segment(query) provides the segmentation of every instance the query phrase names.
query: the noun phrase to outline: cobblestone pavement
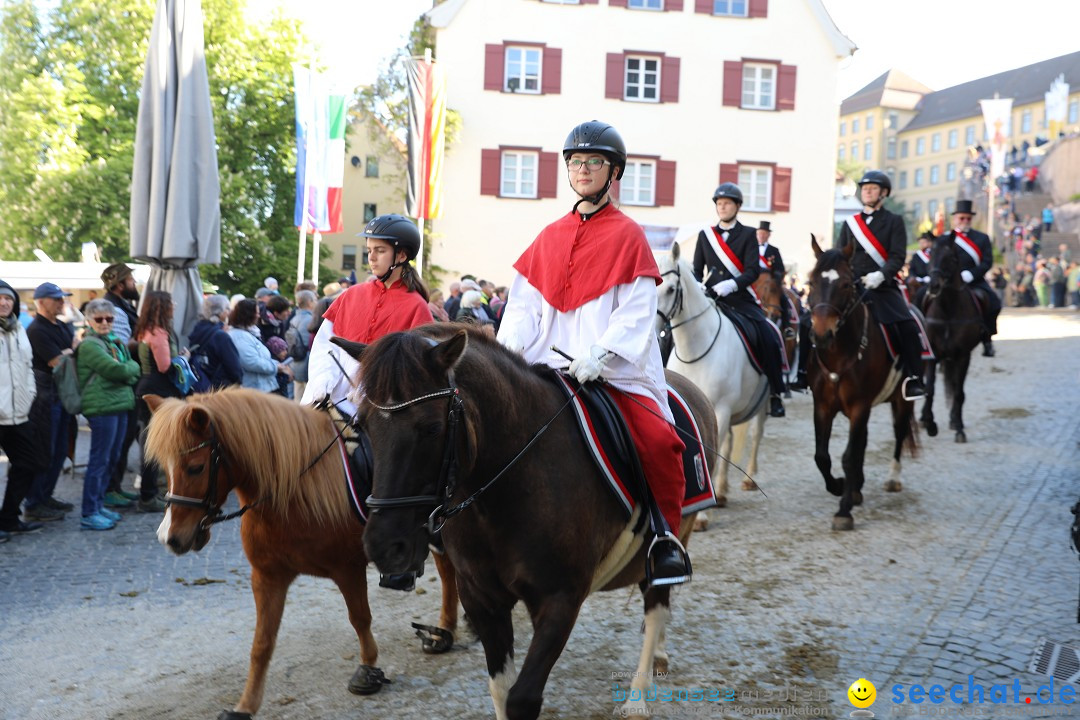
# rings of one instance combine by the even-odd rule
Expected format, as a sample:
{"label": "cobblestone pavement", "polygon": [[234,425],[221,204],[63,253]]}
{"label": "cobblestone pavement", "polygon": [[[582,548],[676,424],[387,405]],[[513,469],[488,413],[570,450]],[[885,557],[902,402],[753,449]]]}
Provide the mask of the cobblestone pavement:
{"label": "cobblestone pavement", "polygon": [[[1025,671],[1039,636],[1080,646],[1080,627],[1075,622],[1080,564],[1068,548],[1069,508],[1080,492],[1080,318],[1073,314],[1006,311],[995,360],[975,357],[967,385],[967,445],[955,445],[948,430],[936,438],[923,437],[920,457],[904,458],[903,493],[883,492],[891,451],[889,413],[880,407],[871,421],[865,505],[855,510],[856,531],[840,534],[829,530],[837,500],[826,493],[813,461],[813,433],[808,396],[789,401],[789,418],[768,422],[759,481],[768,496],[734,490],[727,509],[712,512],[712,528],[693,537],[694,583],[677,591],[669,636],[670,674],[656,681],[662,689],[732,692],[734,702],[654,702],[654,717],[848,717],[847,686],[862,676],[877,685],[876,717],[957,717],[960,711],[987,717],[1080,717],[1072,707],[1023,702],[1050,679]],[[254,619],[248,571],[235,522],[218,527],[203,552],[175,558],[155,541],[156,516],[129,512],[116,531],[80,533],[76,515],[0,546],[0,718],[211,718],[235,702],[243,686]],[[291,590],[260,719],[492,717],[481,647],[466,631],[452,654],[423,656],[408,624],[437,618],[438,585],[428,576],[413,595],[373,589],[374,632],[381,645],[380,665],[395,682],[368,699],[351,696],[344,687],[358,661],[358,648],[340,596],[329,582],[302,577]],[[628,590],[591,597],[548,685],[542,718],[602,718],[612,716],[614,674],[634,670],[639,649],[640,597]],[[1021,685],[1020,703],[1008,705],[893,704],[893,688],[937,685],[981,685],[1008,684],[1010,702],[1014,679]],[[82,474],[63,477],[57,496],[78,503]],[[530,634],[527,616],[519,609],[517,655],[523,657]],[[846,439],[840,420],[831,446],[836,467]],[[88,431],[79,436],[80,458],[87,453]]]}

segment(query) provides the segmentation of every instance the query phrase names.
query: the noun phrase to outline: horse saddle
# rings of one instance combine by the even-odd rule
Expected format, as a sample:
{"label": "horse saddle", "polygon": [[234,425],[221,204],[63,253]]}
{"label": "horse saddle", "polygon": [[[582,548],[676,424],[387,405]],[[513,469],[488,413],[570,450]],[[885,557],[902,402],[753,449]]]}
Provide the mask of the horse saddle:
{"label": "horse saddle", "polygon": [[763,366],[759,358],[764,357],[762,343],[765,339],[759,331],[758,324],[745,315],[721,302],[716,303],[724,317],[731,322],[742,342],[750,363],[759,374],[764,374]]}
{"label": "horse saddle", "polygon": [[[921,347],[921,356],[923,360],[935,360],[936,358],[931,347],[926,328],[925,318],[921,310],[913,305],[909,305],[908,310],[918,329]],[[895,325],[887,325],[879,322],[878,324],[883,336],[890,358],[895,365],[899,360],[899,350],[902,340],[898,335]]]}
{"label": "horse saddle", "polygon": [[370,512],[364,500],[371,495],[373,479],[373,452],[369,437],[364,432],[353,425],[350,418],[335,405],[330,405],[322,409],[327,411],[336,427],[341,427],[336,444],[344,472],[346,491],[354,513],[362,524],[366,524]]}
{"label": "horse saddle", "polygon": [[[647,485],[636,448],[633,443],[625,418],[609,394],[613,390],[604,384],[591,384],[586,392],[580,392],[580,386],[573,377],[558,373],[556,383],[572,402],[575,418],[593,460],[628,518],[647,496]],[[685,489],[682,512],[684,516],[716,505],[700,430],[690,411],[687,402],[669,385],[668,400],[678,432],[686,447],[683,454]],[[647,519],[647,513],[640,513],[641,523]]]}

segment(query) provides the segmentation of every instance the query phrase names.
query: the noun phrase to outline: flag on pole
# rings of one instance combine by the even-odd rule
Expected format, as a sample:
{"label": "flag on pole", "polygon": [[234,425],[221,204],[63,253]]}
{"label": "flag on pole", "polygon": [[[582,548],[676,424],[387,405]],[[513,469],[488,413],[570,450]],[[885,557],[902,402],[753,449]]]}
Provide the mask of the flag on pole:
{"label": "flag on pole", "polygon": [[408,141],[408,183],[406,203],[406,213],[412,217],[429,219],[441,217],[442,175],[445,141],[446,105],[446,85],[445,74],[440,66],[428,60],[410,59],[405,64],[408,85],[409,103]]}
{"label": "flag on pole", "polygon": [[1049,128],[1049,136],[1051,140],[1056,139],[1058,135],[1063,129],[1067,120],[1069,85],[1065,81],[1064,72],[1052,82],[1049,91],[1045,93],[1045,115]]}
{"label": "flag on pole", "polygon": [[1004,174],[1005,158],[1011,136],[1011,120],[1012,98],[979,100],[982,108],[986,130],[986,134],[989,139],[991,166],[991,178],[995,179]]}
{"label": "flag on pole", "polygon": [[326,233],[343,232],[342,207],[342,191],[344,168],[346,113],[347,107],[344,92],[334,89],[326,76],[304,67],[294,66],[297,150],[296,197],[294,208],[294,225]]}

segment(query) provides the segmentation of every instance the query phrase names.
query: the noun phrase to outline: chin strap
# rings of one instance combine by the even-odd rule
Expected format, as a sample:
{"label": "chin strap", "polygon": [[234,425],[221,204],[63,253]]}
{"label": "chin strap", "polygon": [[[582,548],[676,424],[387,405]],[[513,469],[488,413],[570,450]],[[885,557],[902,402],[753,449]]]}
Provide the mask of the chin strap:
{"label": "chin strap", "polygon": [[402,263],[395,263],[389,266],[389,268],[386,273],[379,277],[379,280],[384,283],[388,281],[394,270],[398,267],[402,267],[401,279],[403,280],[409,271],[409,260],[407,259]]}
{"label": "chin strap", "polygon": [[613,163],[609,170],[609,174],[606,183],[598,193],[589,196],[585,196],[578,193],[581,199],[573,206],[573,211],[576,211],[581,202],[586,201],[595,206],[608,191],[613,181],[613,177],[615,172],[615,167]]}

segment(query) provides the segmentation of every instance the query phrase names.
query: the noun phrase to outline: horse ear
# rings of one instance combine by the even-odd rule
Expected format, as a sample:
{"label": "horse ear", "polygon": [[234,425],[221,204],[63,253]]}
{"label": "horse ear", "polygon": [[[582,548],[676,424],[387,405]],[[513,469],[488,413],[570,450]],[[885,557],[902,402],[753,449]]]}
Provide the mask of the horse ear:
{"label": "horse ear", "polygon": [[673,261],[678,261],[680,256],[680,246],[678,242],[674,242],[672,248],[671,253]]}
{"label": "horse ear", "polygon": [[152,414],[157,410],[164,400],[164,398],[154,394],[148,394],[143,396],[143,399]]}
{"label": "horse ear", "polygon": [[331,342],[343,348],[350,356],[359,361],[366,349],[367,345],[362,343],[353,342],[333,335],[330,339]]}
{"label": "horse ear", "polygon": [[853,241],[849,241],[841,248],[841,252],[847,261],[850,261],[853,256],[855,246]]}
{"label": "horse ear", "polygon": [[814,254],[816,259],[820,258],[823,253],[821,248],[816,239],[816,236],[811,232],[811,243]]}
{"label": "horse ear", "polygon": [[191,408],[188,421],[190,428],[198,434],[204,434],[209,433],[211,420],[209,415],[204,408],[195,406]]}
{"label": "horse ear", "polygon": [[468,335],[466,330],[462,329],[457,332],[449,339],[430,348],[427,352],[443,370],[450,370],[459,362],[467,347],[468,341]]}

